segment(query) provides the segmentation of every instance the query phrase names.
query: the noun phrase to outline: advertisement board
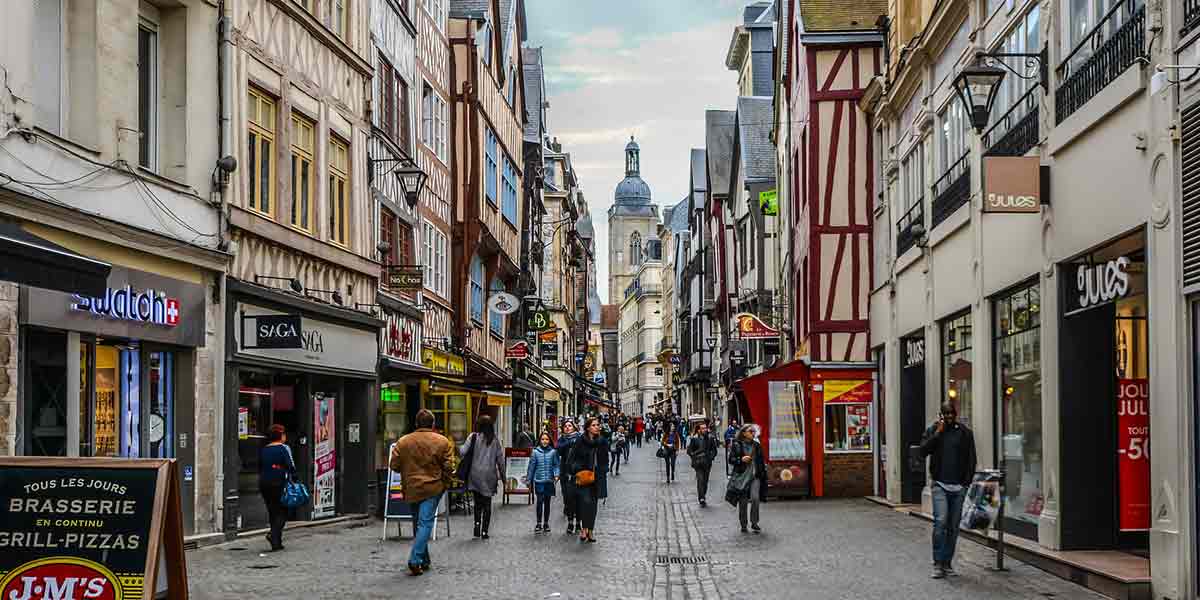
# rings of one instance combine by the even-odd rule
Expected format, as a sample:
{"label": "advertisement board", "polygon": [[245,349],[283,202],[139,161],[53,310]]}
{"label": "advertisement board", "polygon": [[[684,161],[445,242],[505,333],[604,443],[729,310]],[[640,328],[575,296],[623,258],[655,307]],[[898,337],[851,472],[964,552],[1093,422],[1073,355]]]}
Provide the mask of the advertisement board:
{"label": "advertisement board", "polygon": [[1150,455],[1148,378],[1134,379],[1119,379],[1117,393],[1117,440],[1119,507],[1119,527],[1121,531],[1147,531],[1150,526]]}
{"label": "advertisement board", "polygon": [[504,448],[505,463],[504,500],[506,504],[508,495],[529,495],[532,501],[532,485],[527,476],[527,472],[533,449]]}
{"label": "advertisement board", "polygon": [[317,392],[313,394],[314,410],[314,466],[313,511],[312,515],[314,519],[335,515],[336,498],[335,494],[336,476],[336,397]]}

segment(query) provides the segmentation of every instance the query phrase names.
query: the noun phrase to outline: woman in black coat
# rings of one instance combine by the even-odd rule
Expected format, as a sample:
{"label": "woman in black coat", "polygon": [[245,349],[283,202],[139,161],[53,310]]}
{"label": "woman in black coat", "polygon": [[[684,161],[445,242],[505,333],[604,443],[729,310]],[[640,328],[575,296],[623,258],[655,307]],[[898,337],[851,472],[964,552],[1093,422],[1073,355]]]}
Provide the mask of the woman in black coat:
{"label": "woman in black coat", "polygon": [[[600,497],[600,474],[607,472],[609,451],[607,441],[603,436],[599,419],[591,416],[586,422],[583,433],[570,449],[566,462],[566,472],[570,473],[575,484],[574,489],[579,526],[580,542],[594,543],[593,530],[596,519],[598,501]],[[578,474],[584,470],[592,471],[595,481],[589,486],[580,485]]]}
{"label": "woman in black coat", "polygon": [[738,501],[739,522],[743,533],[747,533],[747,508],[749,508],[749,521],[755,534],[760,533],[759,518],[759,503],[765,498],[767,487],[766,483],[767,471],[762,447],[754,437],[754,426],[748,423],[740,429],[731,446],[728,460],[733,469],[731,480],[750,469],[754,469],[754,474],[747,490],[742,493]]}

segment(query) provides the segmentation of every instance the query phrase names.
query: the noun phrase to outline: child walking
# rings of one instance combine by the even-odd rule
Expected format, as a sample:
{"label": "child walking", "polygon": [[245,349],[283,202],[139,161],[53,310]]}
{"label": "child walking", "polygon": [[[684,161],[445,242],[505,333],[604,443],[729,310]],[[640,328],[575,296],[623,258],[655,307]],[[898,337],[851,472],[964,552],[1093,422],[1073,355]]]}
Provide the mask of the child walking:
{"label": "child walking", "polygon": [[555,483],[559,480],[560,468],[560,460],[557,452],[551,443],[551,438],[549,432],[543,432],[540,437],[538,445],[533,451],[528,466],[527,479],[533,485],[536,498],[536,522],[534,534],[551,532],[549,524],[551,498],[555,495]]}

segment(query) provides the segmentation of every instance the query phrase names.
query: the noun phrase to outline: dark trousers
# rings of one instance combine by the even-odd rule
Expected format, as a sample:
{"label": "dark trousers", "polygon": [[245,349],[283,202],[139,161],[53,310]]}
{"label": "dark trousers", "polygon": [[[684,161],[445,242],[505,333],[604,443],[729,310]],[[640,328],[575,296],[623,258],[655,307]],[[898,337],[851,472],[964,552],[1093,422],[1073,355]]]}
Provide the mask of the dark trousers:
{"label": "dark trousers", "polygon": [[709,484],[711,465],[710,464],[702,468],[695,468],[698,497],[701,500],[705,500]]}
{"label": "dark trousers", "polygon": [[260,490],[268,512],[270,529],[269,540],[272,549],[282,548],[282,532],[287,521],[288,509],[281,503],[282,492],[285,482],[272,482],[260,483]]}
{"label": "dark trousers", "polygon": [[553,496],[549,494],[536,495],[536,513],[537,523],[541,523],[548,524],[550,513],[550,507]]}
{"label": "dark trousers", "polygon": [[572,520],[576,518],[578,513],[578,502],[576,494],[576,486],[565,477],[560,479],[563,501],[563,514],[568,520]]}
{"label": "dark trousers", "polygon": [[641,448],[642,446],[644,434],[640,432],[639,432],[635,434],[635,436],[637,447]]}
{"label": "dark trousers", "polygon": [[578,515],[581,527],[589,530],[595,527],[598,505],[597,492],[596,483],[591,486],[585,487],[576,487],[576,499]]}
{"label": "dark trousers", "polygon": [[478,492],[472,492],[473,496],[474,520],[475,528],[485,535],[488,532],[490,524],[492,512],[492,497],[481,494]]}
{"label": "dark trousers", "polygon": [[627,464],[629,460],[630,452],[630,444],[626,443],[622,448],[625,462]]}
{"label": "dark trousers", "polygon": [[621,462],[621,451],[619,450],[612,453],[612,458],[610,461],[610,472],[619,475],[619,473]]}
{"label": "dark trousers", "polygon": [[666,481],[673,481],[676,476],[676,467],[677,451],[674,449],[665,449],[664,461],[666,465]]}

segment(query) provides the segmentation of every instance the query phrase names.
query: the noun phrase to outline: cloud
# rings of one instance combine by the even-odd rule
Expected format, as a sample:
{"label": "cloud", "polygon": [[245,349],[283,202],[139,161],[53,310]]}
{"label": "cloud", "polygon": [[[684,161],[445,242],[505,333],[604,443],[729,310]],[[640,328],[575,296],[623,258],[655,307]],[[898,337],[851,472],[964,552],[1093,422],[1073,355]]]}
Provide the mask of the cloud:
{"label": "cloud", "polygon": [[[607,211],[613,201],[613,190],[624,176],[624,147],[630,135],[635,135],[641,148],[641,175],[651,187],[656,204],[673,206],[688,193],[690,149],[704,146],[704,110],[713,108],[730,109],[737,103],[737,76],[723,64],[729,40],[740,17],[740,7],[722,6],[726,0],[688,0],[689,4],[669,7],[650,2],[629,6],[628,22],[614,21],[628,0],[610,0],[605,3],[580,2],[561,14],[553,13],[555,31],[575,31],[574,35],[539,39],[538,11],[530,11],[531,45],[544,44],[549,102],[548,129],[571,155],[595,226],[600,295],[607,297],[608,251]],[[585,11],[596,4],[613,5],[600,17]]]}

